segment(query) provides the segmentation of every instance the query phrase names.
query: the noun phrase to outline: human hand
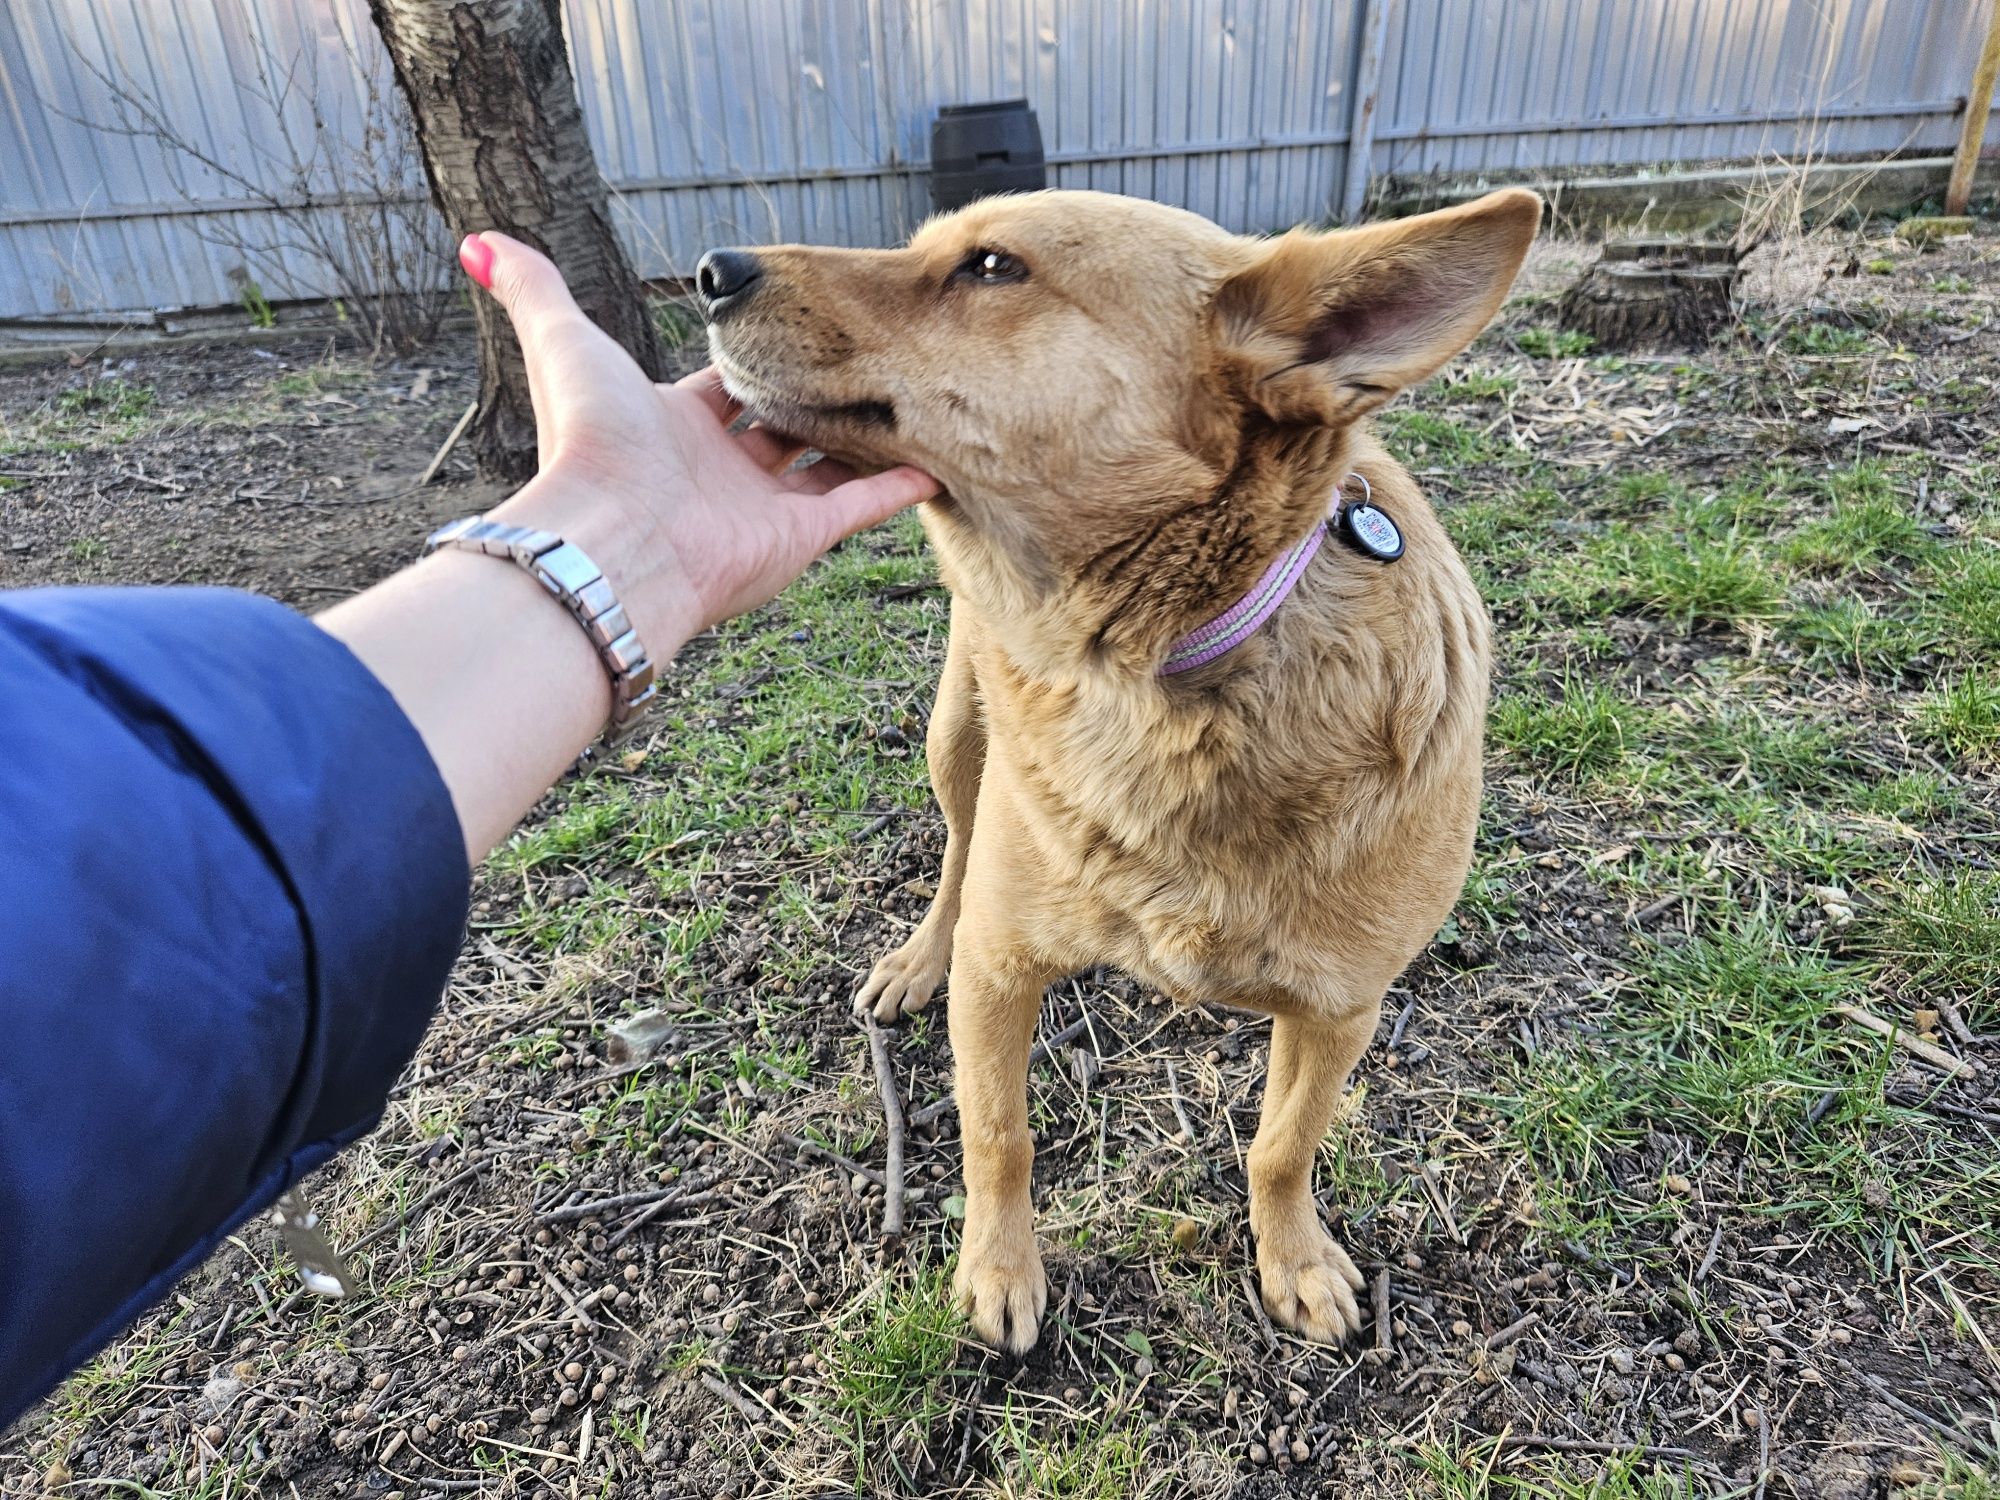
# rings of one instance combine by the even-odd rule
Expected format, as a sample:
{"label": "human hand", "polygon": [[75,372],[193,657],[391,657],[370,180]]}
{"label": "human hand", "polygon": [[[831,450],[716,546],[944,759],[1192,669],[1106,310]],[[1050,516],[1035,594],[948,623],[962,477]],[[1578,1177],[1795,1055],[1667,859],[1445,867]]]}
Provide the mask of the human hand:
{"label": "human hand", "polygon": [[932,478],[906,466],[863,477],[830,458],[793,472],[800,447],[758,426],[733,435],[728,427],[741,412],[710,369],[668,386],[651,383],[627,354],[579,310],[556,267],[538,252],[498,232],[470,235],[460,248],[461,264],[508,311],[522,347],[536,416],[540,473],[494,514],[501,519],[558,533],[582,548],[607,575],[649,651],[661,662],[697,631],[769,600],[835,542],[939,491]]}

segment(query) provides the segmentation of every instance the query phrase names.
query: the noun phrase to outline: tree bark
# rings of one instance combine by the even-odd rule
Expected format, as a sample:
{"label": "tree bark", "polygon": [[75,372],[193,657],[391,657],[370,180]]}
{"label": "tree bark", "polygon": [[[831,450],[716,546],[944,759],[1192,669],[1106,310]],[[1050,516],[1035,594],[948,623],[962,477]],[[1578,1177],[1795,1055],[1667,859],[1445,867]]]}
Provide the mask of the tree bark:
{"label": "tree bark", "polygon": [[[597,168],[571,77],[561,27],[560,0],[368,0],[411,112],[433,198],[456,237],[487,229],[499,230],[543,250],[561,269],[584,312],[627,350],[653,380],[661,378],[665,365],[641,284],[624,256],[610,223],[608,193]],[[509,482],[528,478],[536,469],[534,421],[521,352],[508,320],[491,297],[474,297],[481,371],[481,398],[471,437],[482,474]]]}

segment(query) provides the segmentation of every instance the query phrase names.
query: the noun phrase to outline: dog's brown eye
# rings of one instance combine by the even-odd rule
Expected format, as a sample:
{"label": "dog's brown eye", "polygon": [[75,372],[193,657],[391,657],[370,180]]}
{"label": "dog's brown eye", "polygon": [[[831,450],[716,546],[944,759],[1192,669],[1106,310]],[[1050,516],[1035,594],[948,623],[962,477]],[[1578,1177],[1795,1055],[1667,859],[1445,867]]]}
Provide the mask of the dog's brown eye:
{"label": "dog's brown eye", "polygon": [[957,274],[984,285],[996,285],[1024,280],[1028,269],[1015,257],[1003,251],[980,248],[971,252],[958,268]]}

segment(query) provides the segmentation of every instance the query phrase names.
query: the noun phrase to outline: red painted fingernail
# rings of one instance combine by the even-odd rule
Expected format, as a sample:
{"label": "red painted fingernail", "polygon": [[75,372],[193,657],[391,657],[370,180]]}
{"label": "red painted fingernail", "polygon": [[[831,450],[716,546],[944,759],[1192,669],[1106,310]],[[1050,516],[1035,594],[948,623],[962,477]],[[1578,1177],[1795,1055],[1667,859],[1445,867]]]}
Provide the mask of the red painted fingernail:
{"label": "red painted fingernail", "polygon": [[467,235],[459,247],[459,260],[466,273],[479,285],[490,290],[494,250],[476,235]]}

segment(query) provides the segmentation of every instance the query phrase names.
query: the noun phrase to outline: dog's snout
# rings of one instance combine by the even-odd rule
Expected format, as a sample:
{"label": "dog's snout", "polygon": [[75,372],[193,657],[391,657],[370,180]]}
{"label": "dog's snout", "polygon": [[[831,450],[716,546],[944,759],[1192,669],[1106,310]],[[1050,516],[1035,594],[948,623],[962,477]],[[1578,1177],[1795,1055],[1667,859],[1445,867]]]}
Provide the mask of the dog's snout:
{"label": "dog's snout", "polygon": [[763,277],[763,265],[753,252],[735,249],[722,249],[709,252],[703,256],[697,267],[695,289],[705,315],[711,321],[717,321],[726,311],[741,307]]}

